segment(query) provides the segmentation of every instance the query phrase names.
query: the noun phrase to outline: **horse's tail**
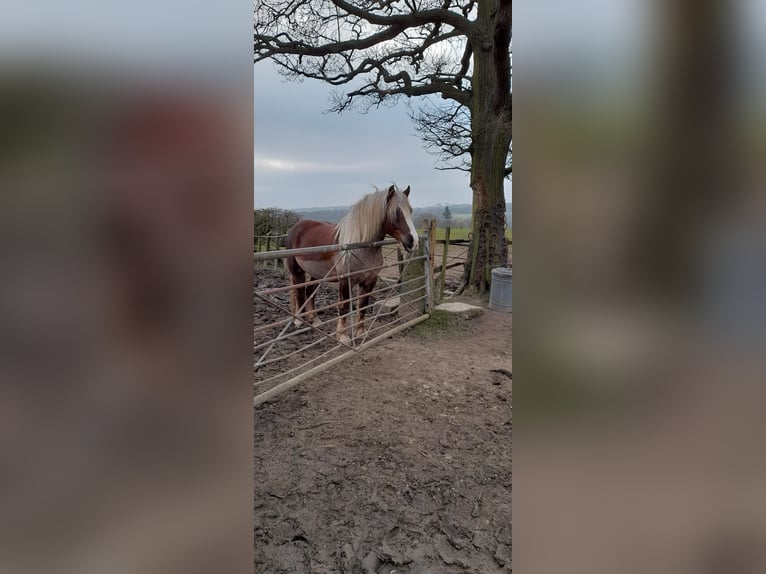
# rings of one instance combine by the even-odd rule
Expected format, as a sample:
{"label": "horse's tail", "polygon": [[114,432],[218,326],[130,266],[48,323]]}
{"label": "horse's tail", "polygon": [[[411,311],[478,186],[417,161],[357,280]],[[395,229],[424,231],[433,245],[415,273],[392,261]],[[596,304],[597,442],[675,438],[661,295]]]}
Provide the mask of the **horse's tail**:
{"label": "horse's tail", "polygon": [[[297,238],[301,221],[298,221],[289,229],[285,238],[285,249],[292,249],[298,247]],[[285,261],[287,268],[294,277],[302,271],[299,266],[295,257],[293,256],[288,256]]]}
{"label": "horse's tail", "polygon": [[305,245],[300,241],[300,237],[306,233],[307,224],[312,222],[304,219],[301,219],[291,226],[286,235],[285,242],[285,247],[288,249],[299,248]]}

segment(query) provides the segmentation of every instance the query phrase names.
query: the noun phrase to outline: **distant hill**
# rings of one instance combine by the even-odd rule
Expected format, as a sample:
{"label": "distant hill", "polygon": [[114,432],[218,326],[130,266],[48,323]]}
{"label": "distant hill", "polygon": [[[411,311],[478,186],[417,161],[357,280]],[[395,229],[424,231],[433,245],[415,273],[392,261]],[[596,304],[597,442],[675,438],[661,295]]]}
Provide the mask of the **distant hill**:
{"label": "distant hill", "polygon": [[336,224],[344,214],[348,211],[349,207],[328,207],[326,208],[299,208],[291,210],[303,218],[324,221],[328,221]]}
{"label": "distant hill", "polygon": [[[339,221],[348,210],[349,206],[339,206],[337,207],[309,208],[298,208],[290,210],[304,218],[313,219],[335,223]],[[451,223],[454,227],[463,226],[469,226],[472,212],[472,208],[471,204],[449,204],[448,206],[452,216]],[[422,219],[429,219],[434,218],[440,220],[439,224],[443,226],[442,217],[447,204],[437,204],[432,206],[422,207],[415,207],[413,210],[413,217],[418,226]],[[507,206],[506,216],[510,227],[512,214],[512,205],[510,202]]]}

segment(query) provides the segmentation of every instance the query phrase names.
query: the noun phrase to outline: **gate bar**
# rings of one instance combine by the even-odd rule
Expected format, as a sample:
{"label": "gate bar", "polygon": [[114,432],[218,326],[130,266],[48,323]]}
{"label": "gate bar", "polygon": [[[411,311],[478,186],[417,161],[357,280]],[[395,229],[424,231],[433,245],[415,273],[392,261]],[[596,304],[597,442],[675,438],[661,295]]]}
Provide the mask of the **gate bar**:
{"label": "gate bar", "polygon": [[384,239],[384,240],[373,242],[363,242],[312,247],[288,249],[281,250],[273,252],[269,251],[258,253],[254,253],[254,261],[262,261],[277,258],[282,258],[294,255],[304,255],[316,253],[324,253],[363,248],[367,248],[380,246],[393,245],[398,242],[394,239]]}
{"label": "gate bar", "polygon": [[421,322],[429,318],[430,314],[424,314],[382,334],[364,343],[358,347],[315,367],[288,380],[254,397],[254,406],[257,406],[279,394],[294,387],[308,378],[320,373],[365,349],[389,337]]}

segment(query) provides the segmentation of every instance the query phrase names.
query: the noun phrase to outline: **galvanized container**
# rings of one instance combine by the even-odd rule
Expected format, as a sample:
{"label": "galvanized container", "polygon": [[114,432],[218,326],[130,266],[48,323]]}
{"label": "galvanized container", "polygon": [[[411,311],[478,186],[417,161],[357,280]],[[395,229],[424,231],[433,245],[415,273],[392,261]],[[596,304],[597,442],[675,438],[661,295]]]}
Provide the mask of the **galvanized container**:
{"label": "galvanized container", "polygon": [[512,269],[507,267],[500,267],[492,270],[492,275],[490,293],[489,308],[497,311],[512,312]]}

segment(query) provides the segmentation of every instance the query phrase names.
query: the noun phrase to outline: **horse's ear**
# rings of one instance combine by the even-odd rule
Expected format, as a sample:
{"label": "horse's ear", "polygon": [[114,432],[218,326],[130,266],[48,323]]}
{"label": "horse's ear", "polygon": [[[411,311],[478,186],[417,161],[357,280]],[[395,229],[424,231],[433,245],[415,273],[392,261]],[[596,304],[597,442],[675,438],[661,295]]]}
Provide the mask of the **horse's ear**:
{"label": "horse's ear", "polygon": [[387,202],[391,200],[395,194],[396,188],[394,185],[391,185],[388,191],[387,198]]}
{"label": "horse's ear", "polygon": [[403,193],[405,196],[409,196],[410,192],[410,186],[408,185],[406,189],[403,192]]}

